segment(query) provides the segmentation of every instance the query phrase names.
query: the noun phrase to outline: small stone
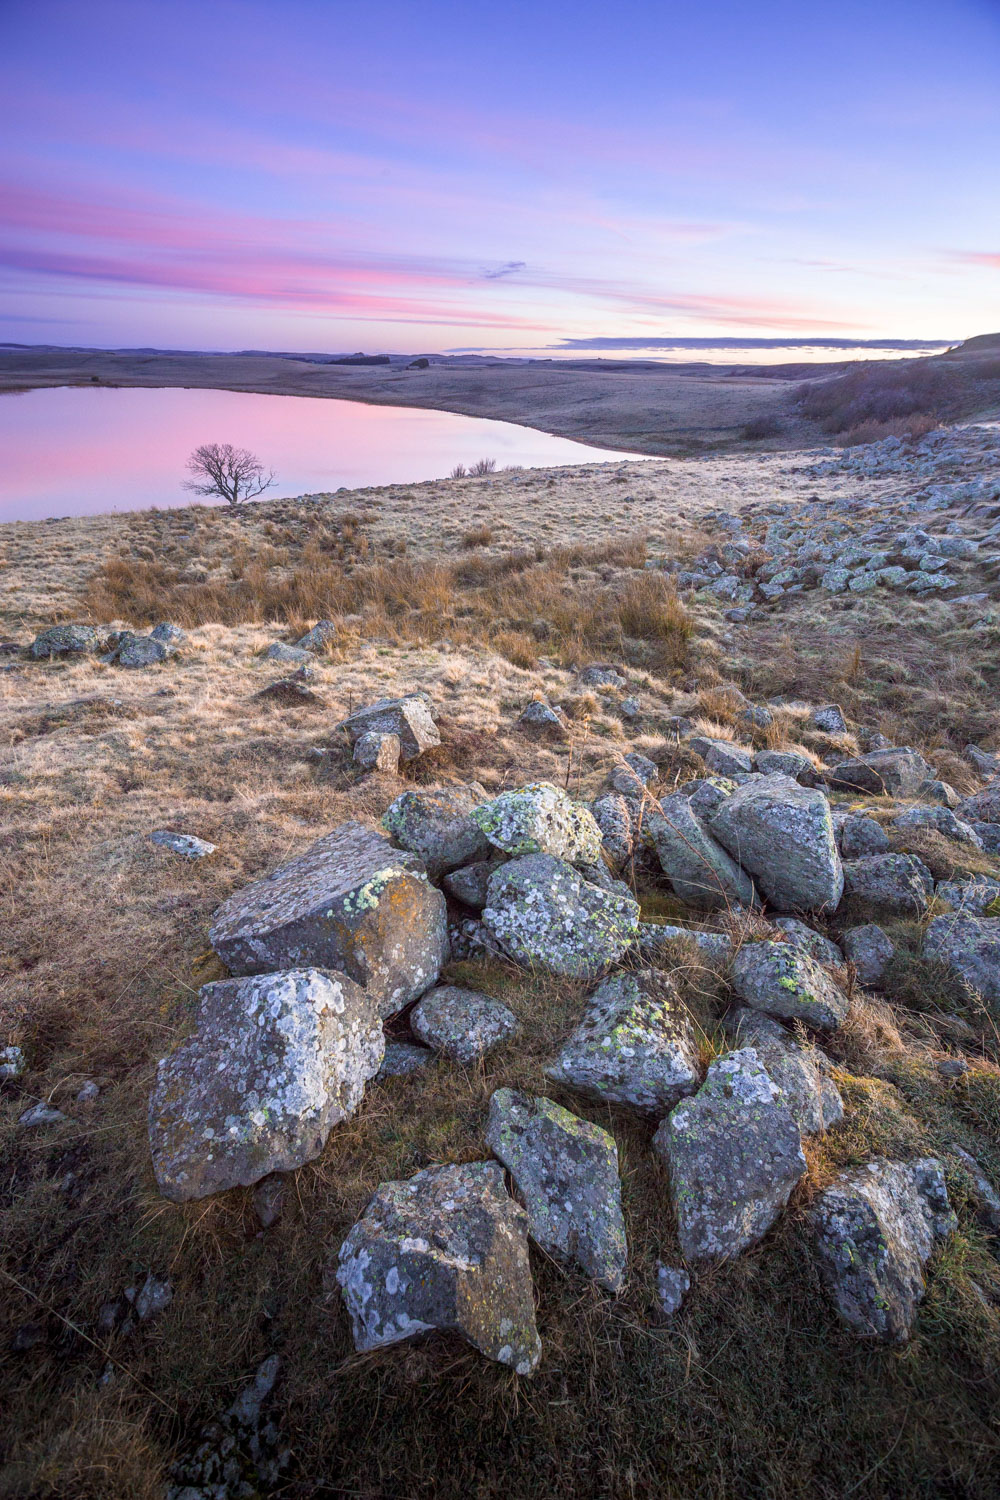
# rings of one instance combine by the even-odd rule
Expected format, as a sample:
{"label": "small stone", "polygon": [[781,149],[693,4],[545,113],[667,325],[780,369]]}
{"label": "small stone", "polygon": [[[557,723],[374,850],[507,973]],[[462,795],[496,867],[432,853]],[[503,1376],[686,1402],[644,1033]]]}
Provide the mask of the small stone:
{"label": "small stone", "polygon": [[384,1182],[341,1246],[337,1276],[351,1323],[355,1346],[360,1352],[391,1344],[434,1328],[455,1329],[486,1356],[514,1369],[519,1376],[532,1374],[542,1350],[536,1327],[527,1240],[528,1216],[505,1191],[502,1166],[482,1162],[426,1168],[407,1181]]}
{"label": "small stone", "polygon": [[163,830],[156,830],[149,835],[153,843],[191,861],[202,859],[215,852],[215,845],[192,835]]}
{"label": "small stone", "polygon": [[60,1110],[43,1102],[39,1102],[22,1113],[19,1117],[18,1123],[25,1128],[34,1128],[46,1125],[59,1123],[66,1120],[67,1116]]}
{"label": "small stone", "polygon": [[136,1314],[141,1322],[146,1322],[165,1310],[173,1298],[173,1289],[169,1280],[161,1280],[149,1272],[135,1299],[134,1306]]}
{"label": "small stone", "polygon": [[0,1083],[17,1079],[26,1071],[27,1065],[22,1048],[16,1045],[10,1045],[0,1048]]}
{"label": "small stone", "polygon": [[384,774],[393,775],[397,772],[401,753],[400,738],[394,734],[370,731],[359,736],[354,745],[352,758],[354,763],[362,770]]}
{"label": "small stone", "polygon": [[253,1206],[259,1222],[264,1229],[269,1228],[279,1220],[282,1214],[286,1185],[286,1177],[279,1173],[272,1173],[262,1179],[255,1185],[253,1193]]}
{"label": "small stone", "polygon": [[540,1247],[562,1261],[579,1265],[586,1274],[613,1293],[623,1290],[627,1266],[627,1241],[622,1210],[617,1148],[613,1137],[602,1128],[576,1116],[545,1097],[534,1098],[504,1087],[492,1095],[485,1142],[511,1173],[517,1193],[528,1213],[529,1233]]}
{"label": "small stone", "polygon": [[406,1042],[387,1040],[383,1060],[376,1076],[377,1080],[393,1077],[407,1076],[422,1070],[435,1060],[435,1053],[425,1047]]}
{"label": "small stone", "polygon": [[661,1261],[656,1261],[656,1290],[661,1312],[667,1318],[672,1318],[680,1309],[691,1285],[690,1276],[685,1268],[669,1266]]}
{"label": "small stone", "polygon": [[749,1047],[714,1061],[698,1094],[682,1101],[660,1125],[653,1139],[654,1149],[667,1161],[681,1249],[686,1260],[698,1263],[731,1257],[760,1239],[773,1224],[806,1169],[798,1125],[754,1049]]}
{"label": "small stone", "polygon": [[433,989],[424,996],[410,1014],[410,1026],[416,1036],[434,1050],[462,1063],[475,1063],[516,1034],[520,1029],[516,1018],[508,1008],[491,997],[456,986],[444,985]]}
{"label": "small stone", "polygon": [[76,1099],[78,1103],[89,1103],[96,1099],[100,1093],[100,1086],[93,1080],[86,1080],[76,1095]]}
{"label": "small stone", "polygon": [[968,1062],[964,1058],[956,1056],[949,1056],[937,1060],[937,1070],[942,1077],[956,1079],[964,1076],[969,1070]]}
{"label": "small stone", "polygon": [[450,872],[443,877],[442,884],[447,893],[470,908],[481,911],[486,904],[489,880],[503,862],[501,858],[495,857],[476,861]]}
{"label": "small stone", "polygon": [[524,709],[516,722],[516,728],[535,739],[565,740],[570,730],[564,714],[555,710],[549,704],[539,701],[532,701]]}
{"label": "small stone", "polygon": [[847,732],[848,726],[841,709],[838,704],[828,704],[815,709],[812,715],[812,723],[815,728],[830,735],[839,735]]}

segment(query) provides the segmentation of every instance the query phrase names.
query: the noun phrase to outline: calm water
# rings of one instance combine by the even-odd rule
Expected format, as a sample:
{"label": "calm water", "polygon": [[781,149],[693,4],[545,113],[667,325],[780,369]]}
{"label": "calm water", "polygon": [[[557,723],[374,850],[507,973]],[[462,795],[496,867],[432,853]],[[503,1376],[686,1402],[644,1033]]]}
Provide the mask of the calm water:
{"label": "calm water", "polygon": [[200,444],[219,441],[250,448],[278,478],[267,496],[274,497],[445,477],[456,464],[492,457],[499,465],[545,466],[637,457],[595,448],[512,424],[430,411],[372,406],[339,400],[247,394],[215,390],[67,388],[0,396],[0,521],[186,505],[198,499],[183,489],[188,455]]}

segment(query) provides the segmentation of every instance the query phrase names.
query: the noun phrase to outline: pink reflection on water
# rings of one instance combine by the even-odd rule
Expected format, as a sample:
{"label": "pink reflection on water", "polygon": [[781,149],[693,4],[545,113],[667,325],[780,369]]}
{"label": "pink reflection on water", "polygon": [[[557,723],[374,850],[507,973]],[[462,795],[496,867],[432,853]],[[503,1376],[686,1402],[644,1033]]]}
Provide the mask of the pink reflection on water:
{"label": "pink reflection on water", "polygon": [[268,494],[276,497],[444,477],[455,465],[490,456],[503,465],[544,466],[637,457],[594,448],[511,424],[424,410],[375,406],[339,400],[180,389],[58,388],[0,397],[0,521],[192,504],[197,499],[183,488],[187,458],[198,444],[224,441],[253,450],[279,481]]}

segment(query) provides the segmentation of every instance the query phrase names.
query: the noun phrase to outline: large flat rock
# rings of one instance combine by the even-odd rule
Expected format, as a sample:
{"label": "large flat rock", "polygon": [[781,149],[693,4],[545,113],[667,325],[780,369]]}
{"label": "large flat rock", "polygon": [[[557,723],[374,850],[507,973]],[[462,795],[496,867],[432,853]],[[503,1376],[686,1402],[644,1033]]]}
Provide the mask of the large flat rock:
{"label": "large flat rock", "polygon": [[383,1017],[397,1012],[435,983],[447,953],[446,905],[443,895],[429,884],[420,861],[414,855],[394,849],[386,838],[353,821],[342,825],[312,845],[306,852],[228,899],[216,912],[209,937],[214,950],[233,972],[243,975],[311,965],[342,971],[370,990]]}

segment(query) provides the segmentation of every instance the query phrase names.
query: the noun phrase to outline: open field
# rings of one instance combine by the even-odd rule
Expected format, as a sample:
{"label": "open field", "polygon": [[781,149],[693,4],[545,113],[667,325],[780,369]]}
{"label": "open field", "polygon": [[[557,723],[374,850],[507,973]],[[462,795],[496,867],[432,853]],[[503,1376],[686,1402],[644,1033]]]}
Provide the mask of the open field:
{"label": "open field", "polygon": [[[149,1158],[145,1111],[155,1064],[190,1028],[198,986],[223,975],[206,935],[219,902],[349,817],[373,824],[412,785],[478,781],[490,792],[544,778],[590,799],[627,750],[657,762],[661,797],[702,768],[668,723],[673,715],[753,747],[797,747],[814,761],[858,751],[871,732],[919,749],[963,797],[984,785],[962,749],[1000,746],[1000,573],[993,543],[950,565],[956,586],[937,595],[807,589],[758,603],[746,622],[725,618],[726,602],[657,565],[689,567],[742,516],[753,566],[787,546],[773,527],[843,525],[840,541],[905,524],[980,541],[996,522],[974,484],[1000,475],[994,431],[957,435],[946,467],[850,469],[783,452],[525,472],[252,504],[237,512],[206,507],[0,526],[0,636],[22,647],[54,621],[142,627],[170,618],[189,635],[177,658],[134,673],[95,659],[35,662],[13,650],[0,657],[1,1043],[22,1047],[29,1069],[0,1094],[0,1346],[0,1497],[153,1498],[266,1355],[280,1353],[283,1371],[270,1410],[290,1460],[268,1493],[342,1500],[748,1497],[991,1497],[1000,1463],[1000,1261],[951,1148],[957,1141],[1000,1183],[999,1016],[949,983],[919,954],[924,918],[892,923],[899,959],[880,996],[852,984],[853,1010],[828,1045],[848,1119],[806,1143],[808,1171],[775,1229],[750,1251],[697,1277],[685,1309],[669,1324],[657,1312],[654,1263],[679,1257],[664,1168],[649,1149],[653,1125],[616,1106],[589,1105],[543,1078],[542,1067],[583,1010],[587,985],[536,977],[498,959],[452,963],[447,975],[502,999],[523,1023],[520,1038],[473,1069],[442,1061],[420,1075],[375,1082],[317,1159],[294,1174],[279,1223],[262,1231],[246,1189],[178,1207],[158,1195]],[[629,1285],[615,1298],[532,1249],[543,1363],[524,1381],[445,1334],[358,1356],[329,1266],[378,1184],[434,1163],[480,1161],[489,1096],[502,1084],[546,1094],[611,1130],[619,1147],[630,1252]],[[941,1155],[960,1229],[933,1260],[913,1339],[902,1349],[858,1343],[836,1319],[810,1256],[805,1214],[836,1172],[878,1156]],[[443,744],[392,776],[361,776],[336,725],[362,702],[420,689],[434,706]],[[295,703],[257,696],[288,669],[262,654],[323,618],[338,626]],[[721,1049],[727,984],[691,953],[674,969],[709,1059]],[[151,1272],[172,1282],[171,1305],[127,1334],[100,1325],[100,1309]],[[418,402],[508,418],[531,372],[470,373],[483,390]],[[287,375],[331,396],[374,375],[252,360],[235,389],[270,389]],[[621,426],[601,437],[600,399],[571,416],[575,372],[559,370],[552,431],[624,444]],[[942,873],[998,873],[998,860],[950,843],[891,834]],[[564,709],[567,739],[538,744],[516,728],[521,709],[540,696]],[[158,827],[192,832],[218,846],[212,858],[190,864],[149,843]],[[648,868],[636,885],[648,919],[675,922],[685,909]],[[735,426],[748,418],[759,380],[720,389],[710,422]],[[654,450],[658,376],[650,376],[632,447]],[[577,680],[592,661],[615,662],[628,688],[597,693]],[[40,1099],[62,1108],[66,1120],[32,1132],[17,1122]],[[851,728],[834,736],[812,725],[814,706],[838,701]],[[770,708],[770,725],[748,726],[740,694]],[[707,433],[709,417],[693,395],[684,433]],[[421,371],[369,397],[401,402]],[[951,508],[932,508],[932,485],[956,490]],[[132,383],[163,384],[164,368],[136,369]],[[969,1065],[957,1081],[936,1066],[954,1055]],[[101,1086],[95,1100],[76,1100],[85,1079]],[[86,356],[61,374],[87,378]],[[700,378],[667,376],[688,392]]]}

